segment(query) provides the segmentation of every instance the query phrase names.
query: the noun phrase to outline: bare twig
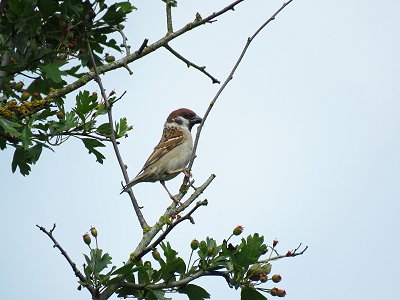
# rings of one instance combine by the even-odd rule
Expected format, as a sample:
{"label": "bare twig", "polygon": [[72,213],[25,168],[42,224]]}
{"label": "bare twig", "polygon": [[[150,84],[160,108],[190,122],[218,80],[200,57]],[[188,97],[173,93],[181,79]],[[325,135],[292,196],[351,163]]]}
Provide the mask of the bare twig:
{"label": "bare twig", "polygon": [[209,73],[205,70],[207,68],[204,66],[199,66],[190,61],[184,57],[168,45],[163,46],[175,56],[179,59],[183,61],[187,66],[187,67],[191,67],[191,66],[196,69],[203,73],[211,79],[213,84],[215,83],[219,84],[220,82],[219,80],[214,77]]}
{"label": "bare twig", "polygon": [[[73,270],[76,277],[82,282],[86,282],[87,280],[85,276],[80,272],[76,266],[76,263],[73,262],[67,253],[53,236],[53,233],[56,227],[56,226],[55,222],[52,229],[48,231],[42,226],[36,225],[36,226],[50,238],[54,244],[53,247],[59,249],[59,250]],[[91,294],[92,296],[96,293],[92,286],[88,285],[85,285],[85,286]]]}
{"label": "bare twig", "polygon": [[[126,48],[125,49],[126,55],[130,55],[130,45],[127,44],[127,38],[124,33],[121,26],[115,26],[115,28],[120,34],[122,38],[122,47]],[[133,73],[127,64],[125,64],[124,67],[128,70],[129,74],[130,75],[134,74]]]}
{"label": "bare twig", "polygon": [[[121,155],[119,151],[118,145],[115,134],[114,127],[112,112],[112,107],[111,107],[99,74],[93,55],[93,53],[90,46],[90,42],[88,40],[87,44],[94,70],[94,78],[99,86],[105,105],[107,109],[110,128],[110,137],[115,153],[126,183],[130,182],[129,181],[129,177],[124,163]],[[138,218],[140,224],[142,228],[148,227],[146,222],[135,197],[131,188],[128,192],[129,195],[136,214]]]}
{"label": "bare twig", "polygon": [[145,38],[141,45],[137,51],[138,55],[140,55],[147,46],[148,42],[148,41],[147,37],[146,40]]}
{"label": "bare twig", "polygon": [[[205,122],[209,114],[217,100],[220,95],[227,85],[233,78],[234,74],[242,60],[248,48],[253,40],[265,26],[269,24],[285,7],[294,0],[290,0],[285,3],[266,21],[260,26],[252,36],[248,38],[246,43],[236,62],[228,76],[210,103],[206,112],[200,124],[197,129],[197,132],[194,144],[192,156],[188,166],[188,170],[190,171],[192,167],[194,160],[196,156],[196,152],[201,132]],[[188,179],[186,176],[183,183],[187,183]]]}
{"label": "bare twig", "polygon": [[167,29],[167,35],[172,33],[173,32],[172,15],[172,11],[171,13],[172,7],[171,5],[167,0],[166,5],[166,11]]}
{"label": "bare twig", "polygon": [[300,248],[302,244],[300,243],[298,247],[295,249],[291,251],[289,251],[284,255],[278,255],[271,257],[267,259],[258,261],[258,263],[266,263],[272,261],[278,260],[283,258],[299,256],[299,255],[303,255],[304,253],[308,248],[308,246],[305,247],[302,251],[298,252],[297,252]]}

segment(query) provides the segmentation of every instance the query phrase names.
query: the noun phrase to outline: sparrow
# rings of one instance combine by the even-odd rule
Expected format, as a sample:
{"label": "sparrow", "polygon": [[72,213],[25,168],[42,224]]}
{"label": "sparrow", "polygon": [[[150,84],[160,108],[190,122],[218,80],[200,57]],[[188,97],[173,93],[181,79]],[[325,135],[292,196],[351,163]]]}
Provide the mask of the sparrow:
{"label": "sparrow", "polygon": [[175,178],[179,173],[183,172],[187,175],[186,167],[188,164],[192,155],[193,145],[191,130],[195,124],[201,123],[202,119],[194,112],[186,108],[180,108],[170,113],[164,125],[162,136],[159,142],[136,177],[129,182],[123,189],[121,193],[125,192],[133,186],[141,182],[154,182],[159,181],[173,201],[180,203],[169,191],[164,182]]}

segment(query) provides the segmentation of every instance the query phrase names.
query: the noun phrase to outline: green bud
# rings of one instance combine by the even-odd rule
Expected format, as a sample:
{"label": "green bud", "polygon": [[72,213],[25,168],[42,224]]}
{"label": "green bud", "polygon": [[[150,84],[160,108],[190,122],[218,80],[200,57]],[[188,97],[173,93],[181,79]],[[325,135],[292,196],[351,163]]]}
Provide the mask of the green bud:
{"label": "green bud", "polygon": [[153,250],[152,253],[153,258],[157,261],[161,258],[160,254],[157,250]]}
{"label": "green bud", "polygon": [[275,284],[276,283],[280,282],[282,278],[281,275],[277,274],[275,274],[272,276],[272,280]]}
{"label": "green bud", "polygon": [[83,240],[85,244],[90,245],[91,241],[90,235],[87,233],[86,232],[83,236]]}
{"label": "green bud", "polygon": [[92,236],[96,238],[98,234],[98,233],[95,227],[91,227],[90,231],[92,235]]}
{"label": "green bud", "polygon": [[243,232],[244,228],[242,226],[238,225],[238,226],[234,228],[233,233],[233,235],[237,236],[239,235]]}
{"label": "green bud", "polygon": [[190,246],[192,250],[197,250],[199,246],[199,241],[195,239],[193,241],[192,239]]}

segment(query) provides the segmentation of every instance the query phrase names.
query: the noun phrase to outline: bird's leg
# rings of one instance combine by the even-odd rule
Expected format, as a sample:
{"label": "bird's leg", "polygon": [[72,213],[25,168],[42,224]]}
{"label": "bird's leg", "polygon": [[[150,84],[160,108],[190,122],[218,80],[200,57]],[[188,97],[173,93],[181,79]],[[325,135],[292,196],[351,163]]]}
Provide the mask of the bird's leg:
{"label": "bird's leg", "polygon": [[165,181],[160,181],[161,184],[167,192],[170,198],[175,202],[179,204],[181,204],[179,200],[169,192],[169,191],[165,184]]}

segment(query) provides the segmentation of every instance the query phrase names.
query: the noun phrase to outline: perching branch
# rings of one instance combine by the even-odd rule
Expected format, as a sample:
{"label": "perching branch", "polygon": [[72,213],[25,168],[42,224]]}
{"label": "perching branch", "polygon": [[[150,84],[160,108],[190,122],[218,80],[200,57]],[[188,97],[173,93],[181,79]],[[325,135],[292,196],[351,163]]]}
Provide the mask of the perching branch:
{"label": "perching branch", "polygon": [[156,248],[177,225],[185,220],[189,220],[193,223],[193,220],[191,216],[199,207],[208,205],[208,201],[207,200],[203,200],[196,203],[196,204],[187,214],[182,217],[178,219],[167,227],[159,237],[152,243],[143,250],[140,254],[140,255],[135,256],[135,259],[138,260],[151,251]]}
{"label": "perching branch", "polygon": [[[199,19],[197,18],[180,29],[165,36],[147,47],[147,42],[141,46],[138,50],[114,62],[97,67],[97,73],[100,74],[106,73],[112,70],[117,69],[145,56],[166,45],[172,40],[193,29],[202,25],[209,23],[217,17],[231,10],[234,10],[235,6],[244,1],[245,0],[237,0],[219,11],[214,13],[203,19]],[[48,94],[48,96],[44,99],[49,100],[59,98],[83,86],[95,78],[96,76],[95,72],[89,72],[81,77],[73,83],[69,84],[62,88]]]}
{"label": "perching branch", "polygon": [[167,44],[167,45],[163,46],[169,51],[176,57],[181,60],[186,64],[188,68],[192,66],[194,68],[198,70],[203,73],[211,79],[213,84],[216,83],[220,84],[220,81],[214,77],[209,73],[205,70],[207,68],[204,66],[199,66],[190,61],[173,49]]}
{"label": "perching branch", "polygon": [[[294,0],[290,0],[282,5],[269,19],[260,26],[252,36],[248,38],[246,43],[236,62],[228,76],[210,103],[206,112],[202,120],[197,129],[197,132],[194,144],[192,156],[188,166],[188,170],[190,171],[192,167],[194,160],[196,156],[196,152],[199,141],[200,135],[205,122],[207,118],[218,98],[222,92],[228,84],[233,78],[233,76],[242,60],[246,52],[254,38],[258,35],[261,30],[273,20],[274,20],[277,15],[289,4]],[[186,176],[184,180],[184,184],[189,180]]]}
{"label": "perching branch", "polygon": [[[100,77],[98,69],[96,65],[91,47],[89,40],[87,43],[89,52],[93,66],[94,70],[94,78],[98,85],[100,89],[102,97],[104,101],[105,107],[107,108],[109,124],[110,128],[110,138],[112,142],[113,148],[116,155],[117,159],[125,180],[127,184],[129,181],[129,176],[127,172],[126,168],[119,150],[118,145],[115,134],[113,118],[112,113],[112,108],[110,104]],[[141,211],[133,192],[131,188],[128,192],[129,195],[136,214],[138,218],[140,224],[143,229],[148,226]]]}
{"label": "perching branch", "polygon": [[[43,226],[35,225],[50,238],[54,244],[53,246],[54,248],[58,248],[71,267],[74,272],[75,276],[82,282],[86,282],[87,281],[85,276],[80,272],[76,266],[76,265],[71,259],[67,253],[57,241],[54,237],[53,233],[56,227],[56,225],[54,222],[53,228],[49,231],[47,231]],[[92,286],[88,285],[84,286],[88,289],[92,296],[94,295],[95,291]]]}

